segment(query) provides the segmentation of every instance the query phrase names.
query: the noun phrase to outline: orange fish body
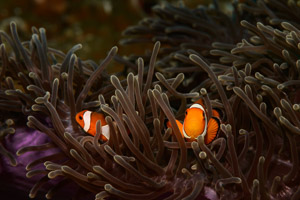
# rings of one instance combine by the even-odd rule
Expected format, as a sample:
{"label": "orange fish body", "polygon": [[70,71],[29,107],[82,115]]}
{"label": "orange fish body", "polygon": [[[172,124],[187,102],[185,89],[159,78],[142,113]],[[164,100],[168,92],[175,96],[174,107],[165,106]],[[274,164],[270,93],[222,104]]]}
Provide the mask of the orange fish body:
{"label": "orange fish body", "polygon": [[[200,99],[190,106],[191,107],[186,110],[186,113],[183,124],[177,120],[176,121],[178,127],[181,133],[182,137],[187,139],[187,141],[195,141],[199,135],[204,134],[204,140],[205,144],[208,144],[212,142],[217,136],[217,134],[220,128],[220,117],[219,113],[215,110],[212,110],[212,116],[210,120],[208,122],[207,116],[207,112],[205,108],[201,99]],[[171,127],[171,126],[170,122],[167,122],[167,127]]]}
{"label": "orange fish body", "polygon": [[84,129],[84,131],[94,136],[96,135],[96,124],[99,119],[101,122],[101,126],[102,134],[100,135],[100,139],[103,141],[107,141],[109,138],[110,134],[109,127],[106,121],[105,122],[105,117],[104,115],[100,113],[94,112],[88,110],[84,110],[76,114],[76,120],[79,125]]}

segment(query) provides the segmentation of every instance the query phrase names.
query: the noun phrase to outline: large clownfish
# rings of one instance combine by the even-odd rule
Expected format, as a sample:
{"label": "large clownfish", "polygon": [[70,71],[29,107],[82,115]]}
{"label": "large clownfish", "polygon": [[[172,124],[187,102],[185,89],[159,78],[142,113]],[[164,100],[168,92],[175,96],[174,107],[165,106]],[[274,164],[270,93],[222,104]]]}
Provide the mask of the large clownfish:
{"label": "large clownfish", "polygon": [[110,133],[109,126],[105,120],[105,116],[104,115],[100,113],[94,112],[88,110],[84,110],[76,114],[76,120],[79,125],[84,129],[84,131],[94,136],[96,135],[96,123],[99,119],[101,121],[101,125],[102,135],[101,133],[100,138],[102,141],[106,141],[109,140],[110,136]]}
{"label": "large clownfish", "polygon": [[[190,106],[186,111],[184,120],[183,125],[180,121],[176,120],[176,123],[181,133],[182,137],[187,139],[187,141],[192,141],[196,140],[198,136],[204,134],[204,140],[205,144],[209,144],[210,143],[216,138],[220,128],[220,114],[214,108],[212,111],[212,117],[211,117],[208,122],[207,112],[202,101],[202,99],[200,99]],[[168,120],[167,125],[167,127],[171,127],[171,124]]]}

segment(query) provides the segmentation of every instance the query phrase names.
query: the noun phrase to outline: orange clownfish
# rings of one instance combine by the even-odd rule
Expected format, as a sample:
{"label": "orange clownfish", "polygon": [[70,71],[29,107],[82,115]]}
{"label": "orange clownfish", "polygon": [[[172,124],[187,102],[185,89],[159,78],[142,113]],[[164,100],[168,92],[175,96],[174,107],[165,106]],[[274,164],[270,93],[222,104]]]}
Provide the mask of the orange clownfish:
{"label": "orange clownfish", "polygon": [[94,136],[96,135],[96,123],[99,119],[101,121],[101,125],[102,135],[101,133],[100,138],[102,141],[106,141],[109,140],[110,134],[109,126],[105,120],[105,116],[104,115],[100,113],[94,112],[88,110],[84,110],[76,114],[76,120],[79,125],[84,129],[84,131]]}
{"label": "orange clownfish", "polygon": [[[200,99],[190,106],[186,111],[184,120],[183,125],[180,121],[176,120],[177,125],[181,133],[182,137],[187,139],[188,141],[192,141],[196,140],[199,135],[204,134],[204,140],[205,144],[208,144],[212,142],[217,136],[217,134],[220,128],[220,115],[214,108],[212,111],[212,116],[208,122],[207,113],[207,112],[205,108],[201,99]],[[167,127],[171,127],[171,125],[169,121],[167,123]]]}

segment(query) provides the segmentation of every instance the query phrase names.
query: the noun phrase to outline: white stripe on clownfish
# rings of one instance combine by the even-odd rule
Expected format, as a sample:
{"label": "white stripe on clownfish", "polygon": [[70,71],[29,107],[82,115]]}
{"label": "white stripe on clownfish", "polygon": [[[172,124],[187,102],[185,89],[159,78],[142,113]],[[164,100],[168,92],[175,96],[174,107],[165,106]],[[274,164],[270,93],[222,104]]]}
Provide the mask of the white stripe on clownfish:
{"label": "white stripe on clownfish", "polygon": [[91,111],[87,111],[85,112],[84,112],[83,116],[84,126],[83,128],[85,132],[89,132],[88,131],[90,128],[91,120],[91,116],[92,112]]}
{"label": "white stripe on clownfish", "polygon": [[107,139],[108,141],[110,137],[110,129],[108,124],[106,125],[105,125],[101,127],[102,132],[102,136],[103,134]]}
{"label": "white stripe on clownfish", "polygon": [[190,108],[198,108],[201,109],[205,114],[205,110],[202,105],[198,104],[199,103],[195,103],[191,105]]}

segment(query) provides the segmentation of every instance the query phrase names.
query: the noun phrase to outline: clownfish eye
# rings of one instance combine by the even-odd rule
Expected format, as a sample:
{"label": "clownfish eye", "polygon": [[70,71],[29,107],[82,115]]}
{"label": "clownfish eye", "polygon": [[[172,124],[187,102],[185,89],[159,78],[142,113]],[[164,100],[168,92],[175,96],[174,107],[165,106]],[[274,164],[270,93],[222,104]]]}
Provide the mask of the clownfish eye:
{"label": "clownfish eye", "polygon": [[187,113],[189,112],[185,111],[185,115],[189,114]]}
{"label": "clownfish eye", "polygon": [[82,116],[79,116],[79,119],[82,120],[83,119]]}

